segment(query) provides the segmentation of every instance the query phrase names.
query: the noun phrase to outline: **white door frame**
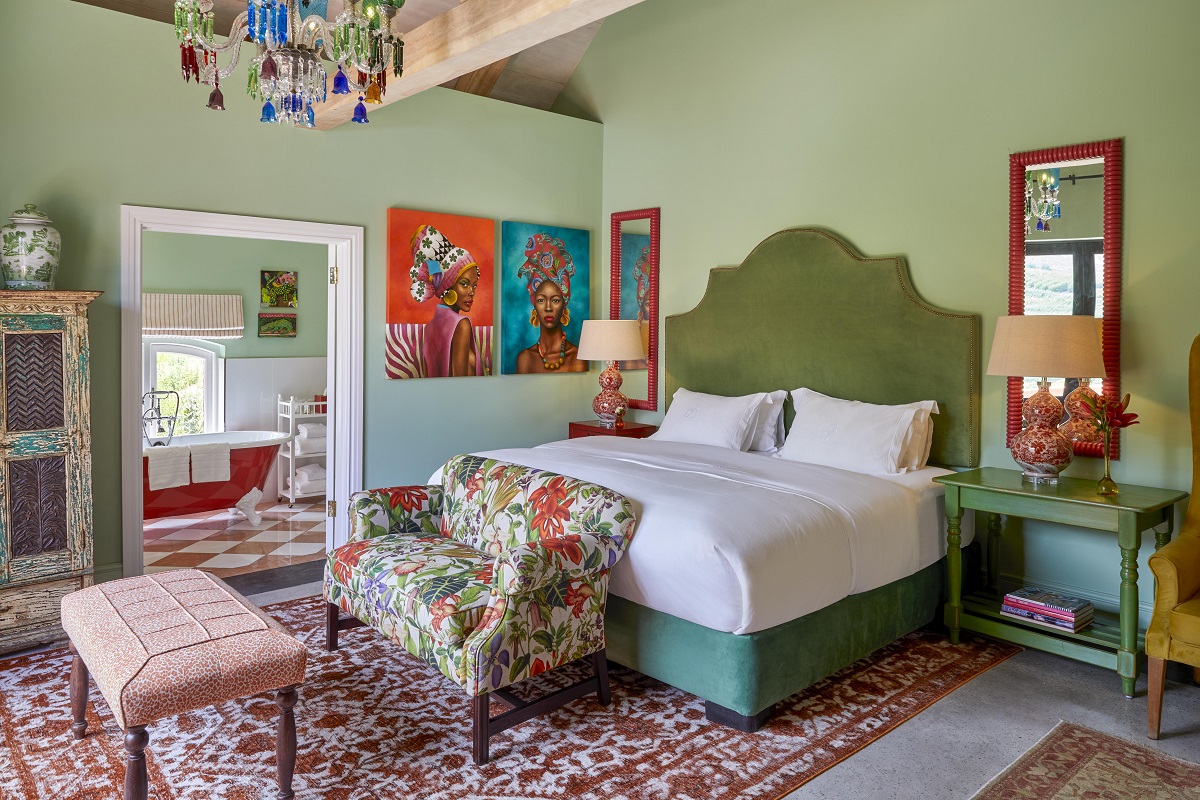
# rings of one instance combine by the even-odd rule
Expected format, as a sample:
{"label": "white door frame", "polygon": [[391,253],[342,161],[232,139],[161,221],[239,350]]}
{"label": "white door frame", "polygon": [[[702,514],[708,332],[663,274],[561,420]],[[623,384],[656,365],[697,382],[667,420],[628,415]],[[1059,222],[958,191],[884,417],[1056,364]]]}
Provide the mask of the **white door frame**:
{"label": "white door frame", "polygon": [[345,541],[348,533],[348,496],[362,486],[364,230],[360,227],[138,206],[121,205],[121,419],[123,566],[125,577],[143,573],[142,458],[140,410],[142,391],[142,234],[149,231],[275,240],[328,245],[330,275],[338,276],[328,295],[328,384],[332,416],[328,445],[329,499],[335,501],[339,513],[327,523],[326,548]]}

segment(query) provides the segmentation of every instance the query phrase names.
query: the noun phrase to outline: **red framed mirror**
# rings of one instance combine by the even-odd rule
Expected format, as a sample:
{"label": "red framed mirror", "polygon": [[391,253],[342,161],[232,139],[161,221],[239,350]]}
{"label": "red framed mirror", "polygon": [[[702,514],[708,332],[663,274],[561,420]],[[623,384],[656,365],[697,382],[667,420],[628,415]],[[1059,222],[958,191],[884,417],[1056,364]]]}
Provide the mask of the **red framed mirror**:
{"label": "red framed mirror", "polygon": [[[1110,140],[1018,153],[1010,155],[1009,282],[1008,315],[1042,313],[1093,314],[1097,319],[1105,368],[1101,391],[1106,396],[1120,398],[1120,353],[1122,254],[1122,201],[1123,139]],[[1008,379],[1007,406],[1007,445],[1022,428],[1022,401],[1030,392],[1029,378],[1013,377]],[[1103,445],[1099,442],[1073,441],[1075,455],[1103,457]],[[1119,458],[1119,434],[1112,439],[1111,458]],[[1044,190],[1053,190],[1053,212],[1041,201],[1048,195]],[[1062,393],[1074,388],[1064,381]],[[1054,297],[1056,290],[1066,297]]]}
{"label": "red framed mirror", "polygon": [[[641,325],[646,359],[636,362],[621,362],[620,367],[625,380],[623,390],[629,398],[629,408],[655,411],[658,407],[659,302],[658,297],[660,231],[660,208],[647,208],[613,213],[610,217],[610,319],[637,319]],[[636,376],[643,369],[645,373],[645,389],[641,390]],[[635,395],[644,392],[646,398],[638,399]]]}

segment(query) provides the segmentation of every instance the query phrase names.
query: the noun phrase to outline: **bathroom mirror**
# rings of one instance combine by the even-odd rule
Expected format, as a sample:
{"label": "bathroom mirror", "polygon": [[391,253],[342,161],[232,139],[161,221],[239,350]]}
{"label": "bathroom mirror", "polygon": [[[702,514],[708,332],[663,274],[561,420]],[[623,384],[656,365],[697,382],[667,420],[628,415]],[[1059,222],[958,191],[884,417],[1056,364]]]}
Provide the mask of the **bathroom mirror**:
{"label": "bathroom mirror", "polygon": [[[1091,389],[1108,396],[1120,397],[1120,318],[1122,226],[1122,139],[1109,140],[1019,153],[1010,156],[1009,281],[1008,314],[1082,314],[1096,317],[1107,377],[1100,383],[1092,380]],[[1022,427],[1022,401],[1036,390],[1037,376],[1009,378],[1007,398],[1007,444]],[[1054,378],[1049,391],[1061,400],[1079,384],[1078,376],[1046,376]],[[1099,440],[1072,442],[1076,455],[1100,457],[1104,454]],[[1119,457],[1119,436],[1112,437],[1111,457]]]}
{"label": "bathroom mirror", "polygon": [[611,214],[610,278],[610,319],[635,319],[640,323],[646,356],[644,360],[620,363],[624,379],[622,390],[630,399],[629,408],[655,411],[658,407],[658,300],[660,208],[649,208]]}

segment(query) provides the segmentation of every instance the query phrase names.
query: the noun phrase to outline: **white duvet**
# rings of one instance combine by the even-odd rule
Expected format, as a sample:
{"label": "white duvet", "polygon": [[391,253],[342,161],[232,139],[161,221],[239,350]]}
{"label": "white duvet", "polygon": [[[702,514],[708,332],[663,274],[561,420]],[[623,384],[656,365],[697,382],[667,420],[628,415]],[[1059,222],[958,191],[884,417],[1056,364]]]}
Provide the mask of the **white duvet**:
{"label": "white duvet", "polygon": [[747,633],[766,629],[833,604],[847,595],[868,591],[914,573],[938,560],[945,552],[941,486],[930,480],[949,471],[929,468],[905,475],[884,478],[709,446],[607,437],[590,437],[522,449],[495,450],[480,455],[565,474],[612,488],[632,501],[639,519],[633,543],[611,574],[610,591],[633,602],[724,632]]}

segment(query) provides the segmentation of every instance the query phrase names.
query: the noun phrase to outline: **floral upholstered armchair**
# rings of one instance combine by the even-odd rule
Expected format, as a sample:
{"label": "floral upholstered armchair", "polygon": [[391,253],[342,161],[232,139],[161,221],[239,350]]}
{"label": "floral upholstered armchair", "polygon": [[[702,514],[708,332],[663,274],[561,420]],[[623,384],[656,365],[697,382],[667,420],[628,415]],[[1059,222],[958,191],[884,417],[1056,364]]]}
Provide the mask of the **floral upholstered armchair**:
{"label": "floral upholstered armchair", "polygon": [[[443,484],[401,487],[357,493],[350,498],[351,529],[348,542],[329,554],[323,592],[327,603],[327,649],[336,650],[338,631],[365,623],[444,673],[473,697],[475,763],[488,762],[488,736],[595,690],[605,706],[609,698],[604,646],[604,614],[610,568],[621,558],[633,535],[636,519],[629,500],[607,488],[545,471],[476,456],[459,455],[442,467]],[[557,666],[591,656],[597,675],[532,703],[524,703],[504,688]],[[516,708],[489,720],[489,700],[494,693]]]}

